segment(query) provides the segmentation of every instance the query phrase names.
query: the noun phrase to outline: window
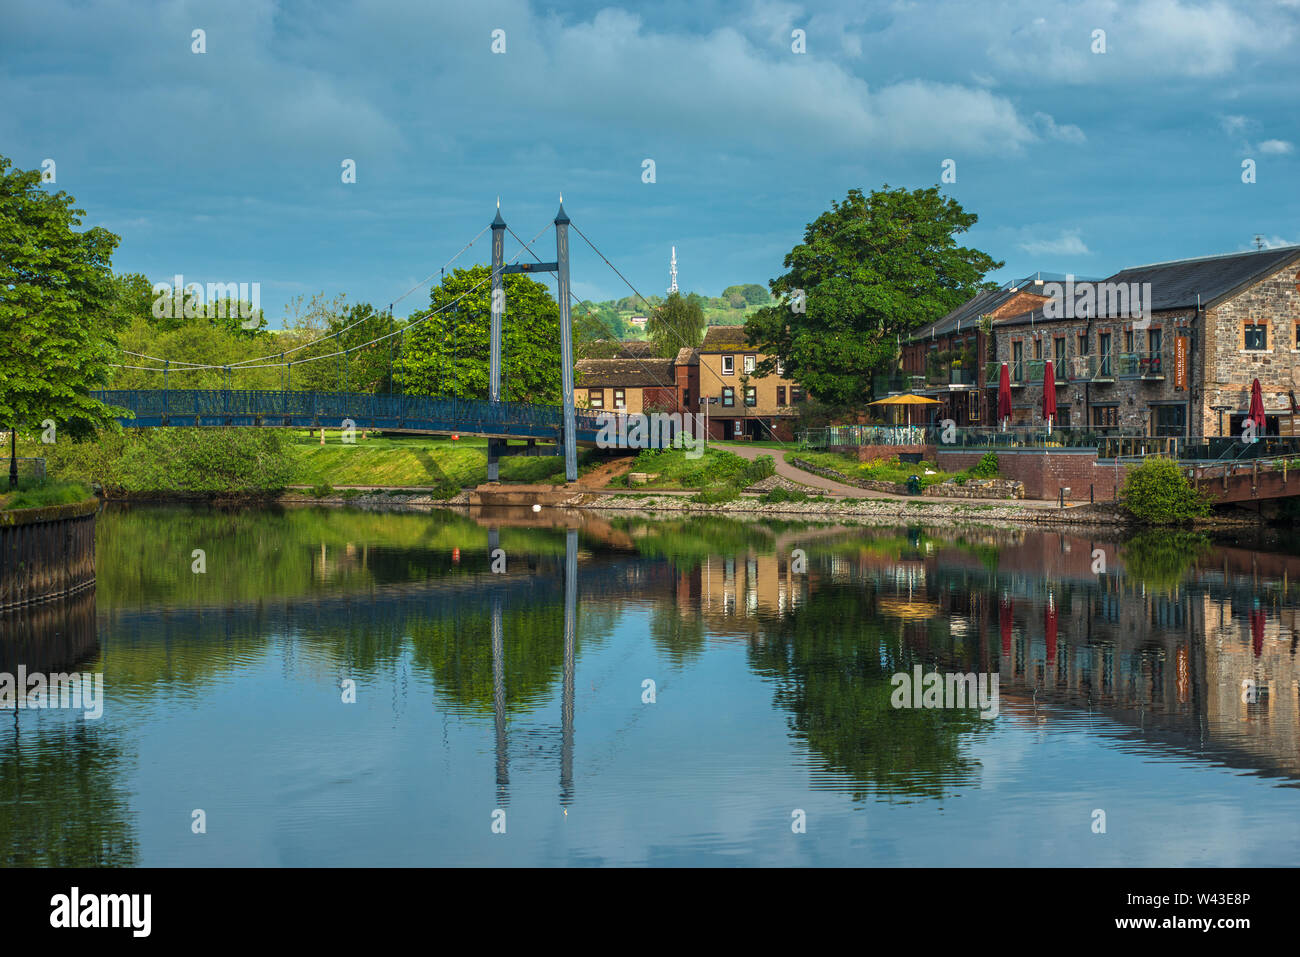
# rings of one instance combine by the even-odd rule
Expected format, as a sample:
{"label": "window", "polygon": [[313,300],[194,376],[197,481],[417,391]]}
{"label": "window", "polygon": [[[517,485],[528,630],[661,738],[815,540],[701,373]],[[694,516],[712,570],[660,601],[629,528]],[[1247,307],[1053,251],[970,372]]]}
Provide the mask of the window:
{"label": "window", "polygon": [[1077,348],[1077,354],[1081,356],[1086,356],[1089,352],[1089,348],[1088,333],[1079,333],[1077,339],[1078,339]]}
{"label": "window", "polygon": [[[776,390],[777,398],[777,406],[786,406],[786,388],[783,386],[778,386]],[[1300,341],[1300,324],[1297,327],[1297,333],[1298,341]]]}
{"label": "window", "polygon": [[1148,351],[1154,356],[1158,356],[1162,350],[1162,331],[1159,329],[1152,329],[1148,331]]}
{"label": "window", "polygon": [[1183,436],[1186,431],[1185,407],[1182,403],[1174,405],[1164,405],[1155,407],[1153,414],[1153,434],[1159,436]]}
{"label": "window", "polygon": [[1134,353],[1134,334],[1132,330],[1127,330],[1124,334],[1124,353]]}
{"label": "window", "polygon": [[722,391],[722,405],[725,407],[734,407],[734,388],[730,387],[724,387]]}
{"label": "window", "polygon": [[721,366],[723,375],[734,375],[734,356],[730,355],[725,355],[721,357]]}
{"label": "window", "polygon": [[1043,343],[1041,338],[1035,338],[1034,343],[1034,360],[1043,360]]}
{"label": "window", "polygon": [[791,386],[790,390],[791,400],[792,404],[803,402],[805,397],[803,388],[796,386]]}
{"label": "window", "polygon": [[594,409],[602,409],[604,405],[604,389],[588,389],[589,406]]}
{"label": "window", "polygon": [[682,394],[682,405],[685,410],[690,411],[691,395],[689,389],[685,389]]}
{"label": "window", "polygon": [[1093,412],[1093,427],[1118,427],[1118,406],[1111,405],[1109,406],[1094,406],[1092,410]]}
{"label": "window", "polygon": [[1254,351],[1263,351],[1267,349],[1267,326],[1265,322],[1245,325],[1244,349]]}
{"label": "window", "polygon": [[755,371],[756,363],[756,356],[752,355],[745,355],[743,358],[743,363],[742,365],[744,374],[751,374]]}
{"label": "window", "polygon": [[981,398],[979,390],[970,390],[968,393],[968,417],[970,421],[975,422],[980,420],[980,414]]}
{"label": "window", "polygon": [[736,437],[740,437],[744,435],[743,420],[738,419],[734,420],[733,431],[733,435]]}
{"label": "window", "polygon": [[757,403],[756,398],[756,393],[757,391],[755,386],[746,386],[744,393],[744,404],[748,407],[755,407]]}
{"label": "window", "polygon": [[777,359],[776,364],[776,374],[780,377],[784,377],[784,369],[783,362],[779,359]]}
{"label": "window", "polygon": [[1112,338],[1111,333],[1098,333],[1099,354],[1100,358],[1099,371],[1099,375],[1108,376],[1112,374],[1111,355],[1111,342]]}
{"label": "window", "polygon": [[1023,381],[1023,341],[1014,341],[1012,344],[1012,366],[1010,370],[1010,377],[1012,382],[1019,382]]}
{"label": "window", "polygon": [[1055,347],[1054,358],[1059,362],[1063,362],[1066,357],[1066,337],[1057,337],[1055,340]]}
{"label": "window", "polygon": [[1295,348],[1300,350],[1300,323],[1297,323],[1296,327]]}
{"label": "window", "polygon": [[617,410],[622,410],[626,408],[625,394],[625,390],[621,388],[615,388],[613,391],[613,407]]}

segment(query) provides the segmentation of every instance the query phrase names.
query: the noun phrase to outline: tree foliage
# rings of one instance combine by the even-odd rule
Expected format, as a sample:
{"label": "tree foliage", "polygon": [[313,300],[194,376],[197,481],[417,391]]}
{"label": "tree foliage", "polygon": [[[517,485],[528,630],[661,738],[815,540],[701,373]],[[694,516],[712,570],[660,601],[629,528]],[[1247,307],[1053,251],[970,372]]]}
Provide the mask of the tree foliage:
{"label": "tree foliage", "polygon": [[[482,265],[466,269],[457,269],[431,290],[431,311],[412,318],[412,328],[404,334],[401,356],[394,374],[401,392],[483,399],[488,397],[491,305],[490,267]],[[505,295],[502,398],[510,401],[553,403],[559,402],[561,380],[558,306],[547,287],[523,275],[508,275],[503,278]]]}
{"label": "tree foliage", "polygon": [[779,357],[786,376],[799,382],[812,394],[831,403],[853,404],[869,393],[871,376],[892,366],[897,354],[898,338],[952,310],[979,290],[986,273],[1003,265],[981,251],[957,245],[955,238],[978,220],[936,187],[913,190],[884,188],[865,195],[856,188],[805,228],[804,241],[785,256],[786,273],[769,283],[780,303],[757,311],[745,324],[749,341],[768,357],[760,364],[759,375],[772,374]]}
{"label": "tree foliage", "polygon": [[85,211],[73,208],[74,199],[65,192],[47,193],[41,186],[41,172],[17,170],[5,156],[0,156],[0,330],[0,425],[33,428],[49,417],[61,424],[68,421],[105,422],[112,417],[109,409],[86,394],[107,382],[116,353],[121,314],[115,307],[119,290],[109,264],[119,238],[101,227],[76,232]]}
{"label": "tree foliage", "polygon": [[685,297],[678,293],[672,293],[647,319],[646,329],[649,337],[654,343],[658,354],[665,358],[673,358],[681,348],[697,348],[701,344],[706,326],[701,297],[693,293]]}

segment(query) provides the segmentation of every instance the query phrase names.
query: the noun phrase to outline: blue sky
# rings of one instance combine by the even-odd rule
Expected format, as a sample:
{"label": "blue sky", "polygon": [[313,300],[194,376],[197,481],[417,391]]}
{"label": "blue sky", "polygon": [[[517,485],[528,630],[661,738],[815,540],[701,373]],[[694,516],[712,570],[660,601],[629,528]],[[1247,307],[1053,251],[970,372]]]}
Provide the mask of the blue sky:
{"label": "blue sky", "polygon": [[[1126,265],[1250,248],[1257,233],[1269,244],[1300,243],[1300,1],[1084,0],[787,3],[672,0],[646,8],[560,2],[173,2],[44,0],[39,4],[7,4],[0,39],[0,152],[25,169],[55,159],[58,187],[74,194],[87,219],[122,236],[114,267],[162,280],[260,282],[265,313],[278,326],[288,299],[321,291],[385,305],[445,263],[492,218],[497,194],[511,228],[528,240],[553,217],[561,190],[571,218],[644,294],[664,292],[670,246],[677,245],[681,287],[716,296],[726,284],[771,280],[807,223],[852,187],[935,185],[945,158],[956,161],[957,181],[942,187],[981,219],[967,240],[1008,264],[991,278],[1008,280],[1039,269],[1100,277]],[[574,289],[585,298],[621,297],[627,287],[574,236]],[[399,316],[428,301],[422,289],[397,306]],[[344,159],[356,161],[356,183],[340,182]],[[191,53],[193,30],[205,30],[206,54]],[[460,262],[486,260],[486,236]],[[1256,183],[1241,182],[1245,158],[1256,161]],[[492,53],[492,31],[505,30],[505,53]],[[1094,30],[1105,30],[1106,53],[1092,53]],[[655,183],[641,181],[645,159],[655,160]],[[805,32],[806,53],[791,50],[796,28]]]}

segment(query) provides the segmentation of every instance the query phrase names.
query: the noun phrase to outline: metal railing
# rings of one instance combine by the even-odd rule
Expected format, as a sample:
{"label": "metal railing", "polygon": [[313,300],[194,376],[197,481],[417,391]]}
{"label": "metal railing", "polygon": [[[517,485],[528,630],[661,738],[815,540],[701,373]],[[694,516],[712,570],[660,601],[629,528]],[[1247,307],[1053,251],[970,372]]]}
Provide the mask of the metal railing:
{"label": "metal railing", "polygon": [[823,448],[839,446],[901,445],[917,445],[930,441],[931,430],[925,426],[896,426],[843,425],[809,430],[797,434],[796,439],[803,448]]}
{"label": "metal railing", "polygon": [[[111,407],[125,410],[132,414],[121,419],[122,425],[139,427],[180,426],[270,426],[304,428],[337,427],[349,419],[358,427],[435,432],[457,432],[553,439],[559,437],[564,420],[561,406],[450,397],[397,394],[239,390],[103,390],[90,394]],[[611,415],[617,420],[628,413],[578,410],[575,415],[575,431],[580,439],[593,440]]]}

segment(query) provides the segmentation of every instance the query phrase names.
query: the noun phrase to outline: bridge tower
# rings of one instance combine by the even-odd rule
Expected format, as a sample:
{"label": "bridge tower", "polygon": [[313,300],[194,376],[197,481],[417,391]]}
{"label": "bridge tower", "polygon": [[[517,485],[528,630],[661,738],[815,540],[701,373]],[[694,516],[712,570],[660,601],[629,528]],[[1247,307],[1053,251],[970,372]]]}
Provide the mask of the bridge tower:
{"label": "bridge tower", "polygon": [[[573,389],[574,376],[570,303],[570,284],[568,228],[570,220],[563,207],[561,195],[559,209],[554,220],[557,255],[556,262],[504,264],[503,239],[507,226],[501,215],[499,200],[495,219],[492,223],[492,284],[489,401],[500,402],[500,388],[502,345],[501,338],[505,310],[504,275],[522,273],[557,272],[562,370],[563,433],[562,437],[566,482],[575,482],[577,478],[576,453],[576,414]],[[489,439],[488,452],[488,482],[499,481],[499,457],[507,453],[505,440]]]}

